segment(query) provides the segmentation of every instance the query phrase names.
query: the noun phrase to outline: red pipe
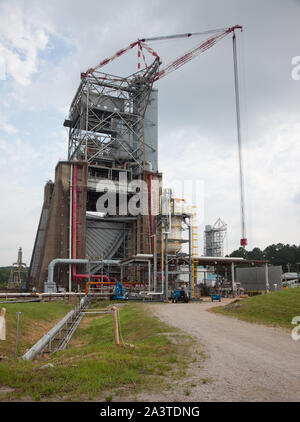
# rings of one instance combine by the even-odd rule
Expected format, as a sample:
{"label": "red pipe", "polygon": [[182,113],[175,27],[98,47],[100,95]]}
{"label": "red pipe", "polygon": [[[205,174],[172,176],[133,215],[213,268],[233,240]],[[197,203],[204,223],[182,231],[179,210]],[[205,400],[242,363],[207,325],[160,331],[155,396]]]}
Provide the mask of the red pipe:
{"label": "red pipe", "polygon": [[[72,258],[75,259],[77,258],[77,164],[73,164],[73,189],[72,200],[73,198],[72,205]],[[76,276],[76,264],[72,264],[72,275],[74,279]]]}
{"label": "red pipe", "polygon": [[77,279],[85,279],[89,278],[94,279],[103,279],[107,282],[110,282],[110,278],[108,276],[104,275],[94,274],[96,275],[90,275],[90,276],[87,274],[77,274],[77,273],[73,276]]}
{"label": "red pipe", "polygon": [[[77,260],[77,164],[73,164],[73,179],[72,210],[72,258]],[[89,276],[88,274],[77,274],[76,269],[76,264],[72,264],[72,275],[73,279],[85,279],[89,278],[94,279],[104,279],[109,282],[110,280],[108,276],[104,275],[93,275]]]}

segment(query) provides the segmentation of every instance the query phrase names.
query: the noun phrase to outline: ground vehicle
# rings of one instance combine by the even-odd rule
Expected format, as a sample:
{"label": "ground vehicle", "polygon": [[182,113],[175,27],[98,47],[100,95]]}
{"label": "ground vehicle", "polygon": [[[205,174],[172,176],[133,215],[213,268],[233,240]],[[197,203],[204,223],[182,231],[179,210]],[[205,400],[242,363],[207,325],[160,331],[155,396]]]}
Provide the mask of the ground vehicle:
{"label": "ground vehicle", "polygon": [[188,303],[189,301],[189,296],[186,290],[184,289],[174,289],[171,294],[171,298],[173,303],[182,302]]}
{"label": "ground vehicle", "polygon": [[212,293],[211,298],[212,303],[214,300],[219,300],[217,301],[221,302],[221,295],[217,294],[213,294]]}
{"label": "ground vehicle", "polygon": [[127,291],[119,281],[117,281],[115,286],[114,291],[110,298],[112,300],[128,300],[128,293]]}

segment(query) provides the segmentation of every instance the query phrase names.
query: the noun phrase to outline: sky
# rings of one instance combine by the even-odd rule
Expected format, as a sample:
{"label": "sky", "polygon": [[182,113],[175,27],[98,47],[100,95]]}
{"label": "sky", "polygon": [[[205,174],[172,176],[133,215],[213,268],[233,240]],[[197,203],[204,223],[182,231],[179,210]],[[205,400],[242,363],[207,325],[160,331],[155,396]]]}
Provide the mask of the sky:
{"label": "sky", "polygon": [[[300,0],[188,0],[184,2],[165,0],[112,0],[108,2],[101,0],[52,0],[47,2],[30,0],[0,0],[0,265],[10,265],[16,261],[18,247],[22,246],[24,262],[29,265],[42,205],[44,184],[53,178],[56,161],[67,158],[67,130],[62,125],[80,81],[80,74],[139,38],[203,31],[241,25],[244,31],[237,34],[245,199],[246,234],[249,249],[256,247],[264,248],[273,243],[300,244],[300,181],[299,177],[300,149],[300,70],[297,66],[300,61]],[[232,40],[229,36],[184,66],[157,82],[155,87],[159,92],[158,108],[159,170],[163,173],[164,187],[173,187],[174,181],[194,185],[194,195],[189,190],[182,192],[190,203],[200,188],[203,200],[199,213],[199,252],[202,253],[203,229],[205,225],[213,225],[219,217],[227,224],[226,253],[238,248],[241,235],[240,195],[232,49]],[[202,38],[191,38],[149,44],[166,64],[199,43]],[[125,76],[137,71],[137,52],[133,51],[102,69],[110,73]]]}

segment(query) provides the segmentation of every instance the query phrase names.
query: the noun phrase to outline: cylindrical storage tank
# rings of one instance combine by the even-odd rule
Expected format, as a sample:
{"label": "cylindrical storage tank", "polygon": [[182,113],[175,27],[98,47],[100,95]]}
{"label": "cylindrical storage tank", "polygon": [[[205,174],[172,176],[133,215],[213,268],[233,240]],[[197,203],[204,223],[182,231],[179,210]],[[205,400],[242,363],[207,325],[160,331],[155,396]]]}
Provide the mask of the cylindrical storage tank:
{"label": "cylindrical storage tank", "polygon": [[171,219],[171,230],[168,237],[169,238],[168,243],[168,253],[170,254],[174,254],[179,253],[181,249],[182,231],[182,220],[181,216],[172,216]]}
{"label": "cylindrical storage tank", "polygon": [[172,194],[171,189],[163,189],[163,194],[161,197],[161,214],[165,216],[169,216],[171,212],[171,198]]}
{"label": "cylindrical storage tank", "polygon": [[181,274],[178,274],[176,277],[177,281],[180,282],[189,283],[189,267],[185,265],[181,265],[183,266],[180,266],[180,270]]}

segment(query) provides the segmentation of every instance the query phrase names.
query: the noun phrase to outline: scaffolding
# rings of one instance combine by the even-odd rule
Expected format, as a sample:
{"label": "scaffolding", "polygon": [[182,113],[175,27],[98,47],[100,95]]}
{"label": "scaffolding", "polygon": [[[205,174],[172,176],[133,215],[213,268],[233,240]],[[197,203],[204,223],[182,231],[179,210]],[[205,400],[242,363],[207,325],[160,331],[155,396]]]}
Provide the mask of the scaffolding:
{"label": "scaffolding", "polygon": [[195,287],[197,283],[197,275],[198,271],[197,262],[195,259],[198,255],[198,246],[199,248],[198,242],[199,238],[198,237],[198,233],[197,216],[196,207],[193,206],[191,212],[191,223],[192,227],[191,228],[191,238],[192,260],[192,284],[191,288],[192,292],[192,298],[195,298]]}
{"label": "scaffolding", "polygon": [[[153,158],[157,156],[157,137],[150,136],[145,132],[157,129],[156,121],[157,91],[152,89],[153,79],[158,70],[159,62],[158,58],[149,66],[128,77],[121,77],[97,71],[81,74],[81,82],[70,108],[69,117],[64,121],[64,126],[69,128],[68,160],[86,160],[89,163],[112,163],[116,166],[126,167],[126,163],[131,162],[141,171],[146,167],[147,161],[153,163]],[[155,109],[150,109],[153,102]]]}
{"label": "scaffolding", "polygon": [[213,226],[209,225],[205,226],[204,237],[204,256],[209,256],[220,257],[224,256],[224,240],[226,236],[227,232],[227,225],[219,218]]}

